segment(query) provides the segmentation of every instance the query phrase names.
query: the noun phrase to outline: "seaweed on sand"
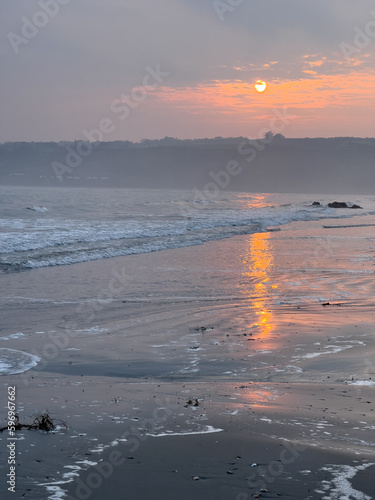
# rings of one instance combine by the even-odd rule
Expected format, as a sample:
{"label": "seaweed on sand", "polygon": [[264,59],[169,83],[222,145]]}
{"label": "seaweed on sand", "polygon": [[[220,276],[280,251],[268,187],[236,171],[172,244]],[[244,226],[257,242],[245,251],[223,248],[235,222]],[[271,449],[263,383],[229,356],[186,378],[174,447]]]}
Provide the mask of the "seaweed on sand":
{"label": "seaweed on sand", "polygon": [[[15,430],[21,430],[24,428],[30,430],[41,430],[47,432],[55,430],[57,425],[56,422],[56,418],[54,421],[47,413],[38,415],[31,424],[24,424],[20,422],[18,414],[16,414],[13,426]],[[58,419],[58,423],[67,429],[67,424],[63,421]],[[7,425],[6,427],[0,428],[0,432],[4,431],[9,429]]]}

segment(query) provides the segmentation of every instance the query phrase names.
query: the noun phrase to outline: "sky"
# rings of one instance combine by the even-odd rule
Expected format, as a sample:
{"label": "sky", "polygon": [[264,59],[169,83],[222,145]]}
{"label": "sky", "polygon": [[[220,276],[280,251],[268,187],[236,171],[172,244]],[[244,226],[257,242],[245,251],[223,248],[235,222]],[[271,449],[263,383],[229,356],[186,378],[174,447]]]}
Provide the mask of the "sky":
{"label": "sky", "polygon": [[[0,142],[15,141],[106,140],[126,140],[159,139],[166,136],[179,138],[244,137],[263,137],[265,129],[291,137],[375,136],[375,2],[370,0],[57,0],[2,0],[0,6],[1,31],[0,46]],[[266,92],[258,93],[253,85],[259,80],[267,82]]]}

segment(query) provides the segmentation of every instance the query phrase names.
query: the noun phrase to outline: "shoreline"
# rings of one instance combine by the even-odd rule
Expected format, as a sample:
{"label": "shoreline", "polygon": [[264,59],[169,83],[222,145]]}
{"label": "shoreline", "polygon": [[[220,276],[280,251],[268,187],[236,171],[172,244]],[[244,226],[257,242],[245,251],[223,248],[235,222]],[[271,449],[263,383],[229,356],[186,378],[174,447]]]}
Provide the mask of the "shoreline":
{"label": "shoreline", "polygon": [[[69,488],[68,500],[76,499],[88,494],[93,500],[99,499],[106,495],[120,499],[119,490],[125,491],[126,497],[132,499],[148,498],[157,499],[178,497],[187,500],[193,496],[200,499],[218,499],[249,500],[253,498],[277,498],[281,497],[305,499],[345,498],[341,495],[355,494],[352,498],[367,500],[373,496],[372,476],[375,470],[375,464],[361,459],[354,465],[351,457],[344,454],[318,450],[291,442],[272,439],[238,430],[214,435],[163,438],[162,445],[151,439],[146,441],[130,456],[126,456],[127,451],[120,447],[118,455],[105,454],[101,468],[90,468],[80,479],[75,488]],[[355,476],[361,472],[360,490],[356,490],[358,480]],[[107,470],[112,472],[109,481],[104,481]],[[357,481],[351,486],[352,475]],[[329,480],[329,470],[333,476]]]}
{"label": "shoreline", "polygon": [[[76,487],[116,450],[126,458],[122,466],[115,468],[87,498],[122,498],[125,487],[128,499],[188,497],[245,500],[258,493],[262,498],[277,498],[277,493],[300,500],[324,498],[338,488],[335,481],[363,492],[359,499],[373,498],[371,476],[375,467],[369,465],[374,448],[372,384],[375,380],[373,327],[374,315],[373,252],[374,228],[322,229],[322,221],[291,223],[275,232],[239,236],[194,247],[78,264],[63,268],[43,268],[29,272],[28,279],[21,289],[22,275],[7,275],[7,296],[16,297],[22,288],[23,297],[6,301],[2,347],[24,351],[43,358],[35,367],[19,375],[3,376],[2,382],[18,385],[17,407],[24,421],[44,411],[68,424],[69,429],[46,434],[28,431],[20,432],[18,490],[26,498],[56,500],[75,495]],[[278,460],[282,443],[305,448],[262,492],[246,483],[253,462],[265,467]],[[328,463],[338,467],[324,471]],[[112,297],[107,296],[112,282]]]}

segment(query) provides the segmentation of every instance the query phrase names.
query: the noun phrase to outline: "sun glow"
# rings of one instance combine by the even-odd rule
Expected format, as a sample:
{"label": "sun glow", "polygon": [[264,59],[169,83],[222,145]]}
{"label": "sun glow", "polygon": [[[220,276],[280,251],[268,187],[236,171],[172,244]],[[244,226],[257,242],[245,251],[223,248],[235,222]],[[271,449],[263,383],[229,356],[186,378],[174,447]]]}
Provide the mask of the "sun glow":
{"label": "sun glow", "polygon": [[258,80],[255,85],[255,88],[257,92],[261,93],[265,91],[267,87],[266,83],[264,81]]}

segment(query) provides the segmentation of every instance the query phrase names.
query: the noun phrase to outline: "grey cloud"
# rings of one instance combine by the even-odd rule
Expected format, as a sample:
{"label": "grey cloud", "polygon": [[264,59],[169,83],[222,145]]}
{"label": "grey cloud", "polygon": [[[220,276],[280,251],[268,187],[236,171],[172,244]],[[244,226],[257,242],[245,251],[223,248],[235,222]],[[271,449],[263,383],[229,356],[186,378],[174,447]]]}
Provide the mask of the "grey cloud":
{"label": "grey cloud", "polygon": [[[70,137],[105,115],[112,100],[141,82],[147,65],[161,64],[170,74],[167,84],[171,86],[192,86],[215,79],[254,78],[303,78],[302,55],[316,53],[327,56],[327,62],[315,71],[326,72],[350,71],[351,67],[331,62],[341,57],[339,44],[343,41],[352,42],[354,26],[365,24],[374,3],[368,0],[281,0],[246,1],[226,14],[223,22],[217,17],[212,0],[89,0],[72,1],[61,7],[59,13],[15,54],[6,36],[10,31],[20,33],[23,15],[31,19],[40,6],[37,1],[2,2],[2,35],[0,51],[2,66],[2,91],[0,102],[5,122],[0,129],[0,141],[17,132],[17,139],[31,137],[37,132],[40,139],[46,132],[57,135],[68,129]],[[374,54],[375,40],[365,51]],[[267,69],[263,66],[277,60],[277,65]],[[244,67],[242,72],[234,67]]]}

